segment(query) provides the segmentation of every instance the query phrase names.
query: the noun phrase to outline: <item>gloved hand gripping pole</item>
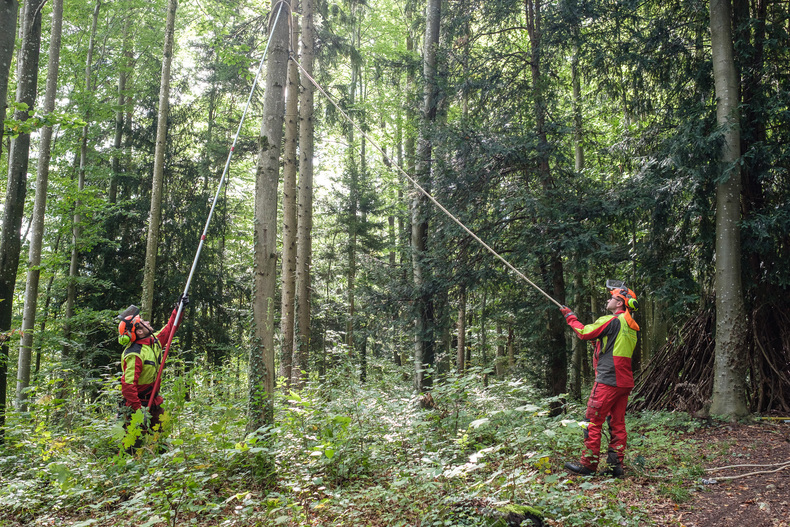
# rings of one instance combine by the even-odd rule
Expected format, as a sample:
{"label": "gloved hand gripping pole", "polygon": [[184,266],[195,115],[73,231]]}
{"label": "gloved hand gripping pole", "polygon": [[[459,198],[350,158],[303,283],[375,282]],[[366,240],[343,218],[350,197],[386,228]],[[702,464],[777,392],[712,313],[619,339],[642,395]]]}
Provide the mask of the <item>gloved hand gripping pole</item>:
{"label": "gloved hand gripping pole", "polygon": [[[174,328],[178,326],[184,307],[184,299],[188,294],[190,286],[207,234],[222,188],[226,180],[233,154],[247,113],[251,104],[251,100],[257,85],[272,37],[273,32],[271,30],[254,80],[226,161],[223,172],[208,215],[183,293],[179,299],[178,309],[174,323]],[[174,335],[175,331],[171,331],[162,358],[147,407],[150,408],[158,392],[162,373]],[[290,7],[285,0],[280,0],[272,28],[276,26],[284,6]]]}

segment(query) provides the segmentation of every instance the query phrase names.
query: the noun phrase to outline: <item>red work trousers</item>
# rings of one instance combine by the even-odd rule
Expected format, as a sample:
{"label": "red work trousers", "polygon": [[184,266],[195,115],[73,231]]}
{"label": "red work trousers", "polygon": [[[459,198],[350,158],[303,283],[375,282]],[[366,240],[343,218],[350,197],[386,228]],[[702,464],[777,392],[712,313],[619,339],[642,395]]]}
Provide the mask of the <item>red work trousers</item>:
{"label": "red work trousers", "polygon": [[585,418],[589,423],[585,431],[584,447],[580,464],[594,471],[597,469],[600,455],[602,428],[608,417],[610,428],[610,441],[608,447],[608,463],[613,464],[615,454],[618,462],[622,465],[627,439],[627,434],[625,424],[625,415],[628,398],[632,388],[624,388],[595,383],[588,401]]}

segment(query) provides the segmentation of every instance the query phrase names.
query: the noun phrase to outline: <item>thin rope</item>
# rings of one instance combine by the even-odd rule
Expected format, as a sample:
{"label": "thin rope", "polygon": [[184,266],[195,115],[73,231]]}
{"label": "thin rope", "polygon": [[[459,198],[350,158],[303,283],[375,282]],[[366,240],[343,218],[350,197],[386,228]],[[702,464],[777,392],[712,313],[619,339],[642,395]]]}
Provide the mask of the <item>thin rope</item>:
{"label": "thin rope", "polygon": [[355,129],[359,131],[364,138],[369,141],[374,148],[387,160],[389,165],[395,168],[404,176],[424,195],[438,208],[443,212],[474,239],[484,247],[493,255],[501,261],[518,276],[536,289],[552,302],[559,307],[564,307],[539,287],[501,255],[492,248],[449,211],[413,178],[399,166],[387,155],[385,151],[359,127],[338,104],[296,60],[292,54],[290,58],[311,82],[335,107]]}
{"label": "thin rope", "polygon": [[790,462],[786,462],[786,463],[773,470],[758,471],[732,476],[721,476],[714,479],[702,480],[708,484],[714,484],[720,481],[730,481],[747,477],[755,475],[776,473],[777,472],[790,468]]}
{"label": "thin rope", "polygon": [[[273,24],[269,26],[269,37],[251,88],[235,135],[207,218],[182,296],[179,299],[178,309],[174,322],[174,327],[178,326],[184,307],[183,299],[188,293],[207,234],[223,185],[226,179],[233,154],[247,113],[251,105],[251,101],[257,85],[273,34],[272,28],[276,27],[278,20],[285,4],[290,12],[291,7],[287,0],[281,0],[272,8],[278,10]],[[161,380],[161,376],[175,332],[171,330],[148,404],[149,408],[156,397]],[[271,12],[268,18],[271,19]]]}
{"label": "thin rope", "polygon": [[773,467],[790,465],[790,459],[777,463],[771,464],[751,464],[733,465],[711,468],[706,469],[707,472],[712,472],[720,470],[735,468],[746,468],[744,467],[753,468],[758,468]]}

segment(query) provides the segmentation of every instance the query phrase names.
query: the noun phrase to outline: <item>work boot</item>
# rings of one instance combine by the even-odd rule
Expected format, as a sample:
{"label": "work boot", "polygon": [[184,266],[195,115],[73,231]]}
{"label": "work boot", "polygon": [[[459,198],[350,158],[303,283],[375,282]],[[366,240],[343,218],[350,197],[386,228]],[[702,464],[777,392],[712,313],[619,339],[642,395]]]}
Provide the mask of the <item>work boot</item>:
{"label": "work boot", "polygon": [[624,470],[622,464],[619,459],[616,452],[610,450],[607,454],[607,465],[606,474],[610,475],[615,478],[621,478],[624,474]]}
{"label": "work boot", "polygon": [[595,471],[579,463],[567,462],[565,465],[565,469],[566,469],[573,473],[580,475],[586,476],[595,474]]}

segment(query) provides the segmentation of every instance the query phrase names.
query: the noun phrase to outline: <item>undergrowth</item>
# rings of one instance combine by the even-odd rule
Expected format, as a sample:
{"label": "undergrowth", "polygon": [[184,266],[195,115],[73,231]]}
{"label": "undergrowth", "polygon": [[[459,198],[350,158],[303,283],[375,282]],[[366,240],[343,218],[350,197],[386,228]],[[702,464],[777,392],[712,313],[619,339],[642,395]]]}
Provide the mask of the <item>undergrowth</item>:
{"label": "undergrowth", "polygon": [[645,509],[618,499],[639,480],[652,479],[659,495],[678,502],[688,499],[701,475],[696,445],[683,437],[696,426],[683,415],[646,412],[626,417],[630,440],[625,464],[631,477],[621,480],[570,477],[562,468],[564,462],[579,457],[583,405],[569,403],[563,416],[549,417],[550,402],[519,380],[491,381],[484,387],[482,371],[474,370],[463,376],[449,375],[435,382],[429,409],[402,380],[404,372],[386,363],[375,363],[365,385],[359,385],[353,366],[341,363],[321,382],[315,379],[300,393],[277,392],[275,424],[245,436],[245,390],[233,371],[209,381],[192,374],[170,380],[164,389],[169,415],[156,443],[151,441],[132,456],[119,449],[125,433],[116,415],[118,385],[108,381],[99,399],[82,405],[40,397],[27,414],[9,412],[6,442],[1,451],[0,519],[4,525],[49,525],[67,520],[77,526],[133,525],[139,527],[173,525],[223,526],[314,525],[334,526],[487,525],[484,512],[512,502],[537,508],[549,525],[650,525]]}

